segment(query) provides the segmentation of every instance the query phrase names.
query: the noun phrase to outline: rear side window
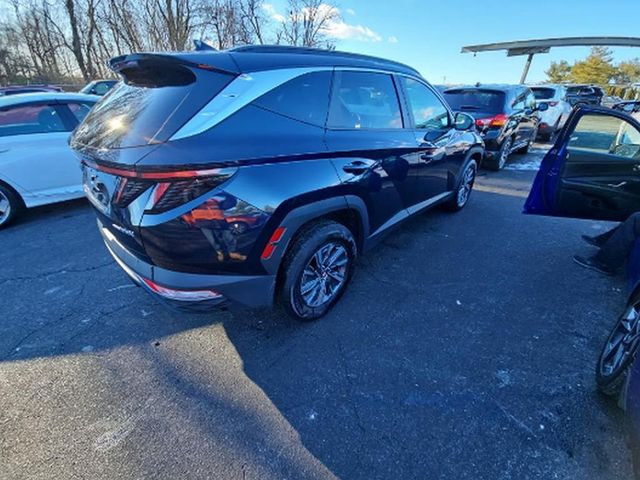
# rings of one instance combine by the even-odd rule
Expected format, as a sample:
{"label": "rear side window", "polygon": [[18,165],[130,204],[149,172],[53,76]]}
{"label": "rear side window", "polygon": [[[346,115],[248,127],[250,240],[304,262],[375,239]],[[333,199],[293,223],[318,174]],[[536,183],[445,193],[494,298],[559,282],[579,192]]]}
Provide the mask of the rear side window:
{"label": "rear side window", "polygon": [[449,117],[448,110],[435,94],[427,87],[423,84],[415,80],[404,77],[400,77],[407,94],[410,110],[411,111],[416,129],[440,129],[449,126]]}
{"label": "rear side window", "polygon": [[495,114],[504,112],[505,94],[503,91],[475,89],[451,89],[444,92],[445,98],[453,110],[460,111],[476,111],[484,113],[493,113]]}
{"label": "rear side window", "polygon": [[96,104],[76,130],[73,138],[74,142],[96,148],[119,148],[132,147],[164,142],[226,86],[234,77],[228,74],[201,70],[193,71],[186,67],[164,63],[157,67],[154,64],[135,66],[122,74],[126,76],[126,81],[119,82]]}
{"label": "rear side window", "polygon": [[327,118],[329,103],[329,98],[332,72],[326,71],[304,74],[274,89],[253,102],[258,107],[304,122],[324,127]]}
{"label": "rear side window", "polygon": [[532,90],[535,96],[536,100],[549,100],[554,98],[555,94],[555,89],[551,88],[533,88]]}
{"label": "rear side window", "polygon": [[65,126],[57,110],[52,106],[44,104],[34,105],[18,106],[0,110],[0,137],[5,136],[58,132],[63,132],[68,130]]}
{"label": "rear side window", "polygon": [[328,124],[331,128],[346,129],[392,129],[403,128],[403,124],[397,92],[392,78],[389,74],[362,72],[336,72],[335,76]]}

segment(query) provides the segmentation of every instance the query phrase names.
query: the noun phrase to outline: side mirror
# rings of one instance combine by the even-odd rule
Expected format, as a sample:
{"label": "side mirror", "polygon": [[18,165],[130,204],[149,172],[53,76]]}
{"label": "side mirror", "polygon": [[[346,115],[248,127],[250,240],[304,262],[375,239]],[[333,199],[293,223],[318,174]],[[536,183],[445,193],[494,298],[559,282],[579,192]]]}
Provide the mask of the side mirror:
{"label": "side mirror", "polygon": [[455,129],[459,131],[465,131],[469,130],[473,127],[475,123],[475,119],[471,116],[465,113],[459,112],[455,114],[454,125]]}
{"label": "side mirror", "polygon": [[537,110],[541,112],[547,111],[549,108],[549,107],[548,103],[541,103],[537,105]]}

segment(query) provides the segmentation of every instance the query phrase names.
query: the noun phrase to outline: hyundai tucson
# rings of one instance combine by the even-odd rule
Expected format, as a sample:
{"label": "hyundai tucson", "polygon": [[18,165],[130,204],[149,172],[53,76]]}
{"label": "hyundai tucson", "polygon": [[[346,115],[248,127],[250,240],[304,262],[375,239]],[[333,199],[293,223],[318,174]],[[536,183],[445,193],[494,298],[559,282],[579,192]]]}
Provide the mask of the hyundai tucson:
{"label": "hyundai tucson", "polygon": [[437,91],[413,68],[382,59],[346,53],[299,48],[249,46],[223,51],[159,54],[131,54],[112,59],[109,66],[123,79],[92,110],[72,137],[72,145],[81,159],[85,192],[96,212],[99,229],[111,254],[137,285],[175,305],[201,310],[228,303],[254,307],[273,304],[277,299],[292,316],[310,321],[325,314],[343,293],[353,273],[356,259],[402,220],[439,203],[455,211],[466,206],[484,150],[472,118],[465,114],[454,115]]}

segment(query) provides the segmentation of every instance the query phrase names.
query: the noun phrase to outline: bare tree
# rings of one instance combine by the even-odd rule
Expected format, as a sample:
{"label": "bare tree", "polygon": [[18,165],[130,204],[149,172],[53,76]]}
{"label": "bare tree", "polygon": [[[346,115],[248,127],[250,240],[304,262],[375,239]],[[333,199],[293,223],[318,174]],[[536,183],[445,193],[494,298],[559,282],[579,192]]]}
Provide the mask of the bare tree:
{"label": "bare tree", "polygon": [[340,19],[340,15],[338,9],[332,4],[327,3],[320,0],[289,0],[288,7],[288,14],[285,20],[282,24],[281,30],[278,34],[278,39],[283,43],[296,46],[334,48],[334,44],[329,38],[327,34],[327,30],[331,23]]}
{"label": "bare tree", "polygon": [[261,0],[5,0],[14,8],[0,23],[0,81],[7,82],[34,80],[55,82],[87,80],[110,75],[105,61],[114,56],[139,51],[185,50],[191,48],[192,39],[212,39],[217,48],[226,49],[237,45],[275,43],[329,48],[333,46],[328,34],[332,23],[339,18],[339,11],[329,3],[318,0],[289,0],[288,13],[284,22],[275,24],[267,17]]}

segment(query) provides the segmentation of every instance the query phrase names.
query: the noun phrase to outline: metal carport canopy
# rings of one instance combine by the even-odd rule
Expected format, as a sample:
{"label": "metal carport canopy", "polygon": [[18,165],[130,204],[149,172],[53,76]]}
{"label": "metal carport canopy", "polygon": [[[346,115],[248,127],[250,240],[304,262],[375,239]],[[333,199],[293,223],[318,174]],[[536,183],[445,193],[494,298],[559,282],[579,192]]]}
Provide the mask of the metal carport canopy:
{"label": "metal carport canopy", "polygon": [[548,53],[552,47],[595,46],[613,46],[640,47],[640,38],[636,37],[625,37],[604,36],[600,37],[572,37],[503,42],[466,46],[462,48],[461,53],[474,53],[492,51],[507,50],[507,56],[529,55],[521,79],[521,83],[524,83],[534,54],[543,53]]}

